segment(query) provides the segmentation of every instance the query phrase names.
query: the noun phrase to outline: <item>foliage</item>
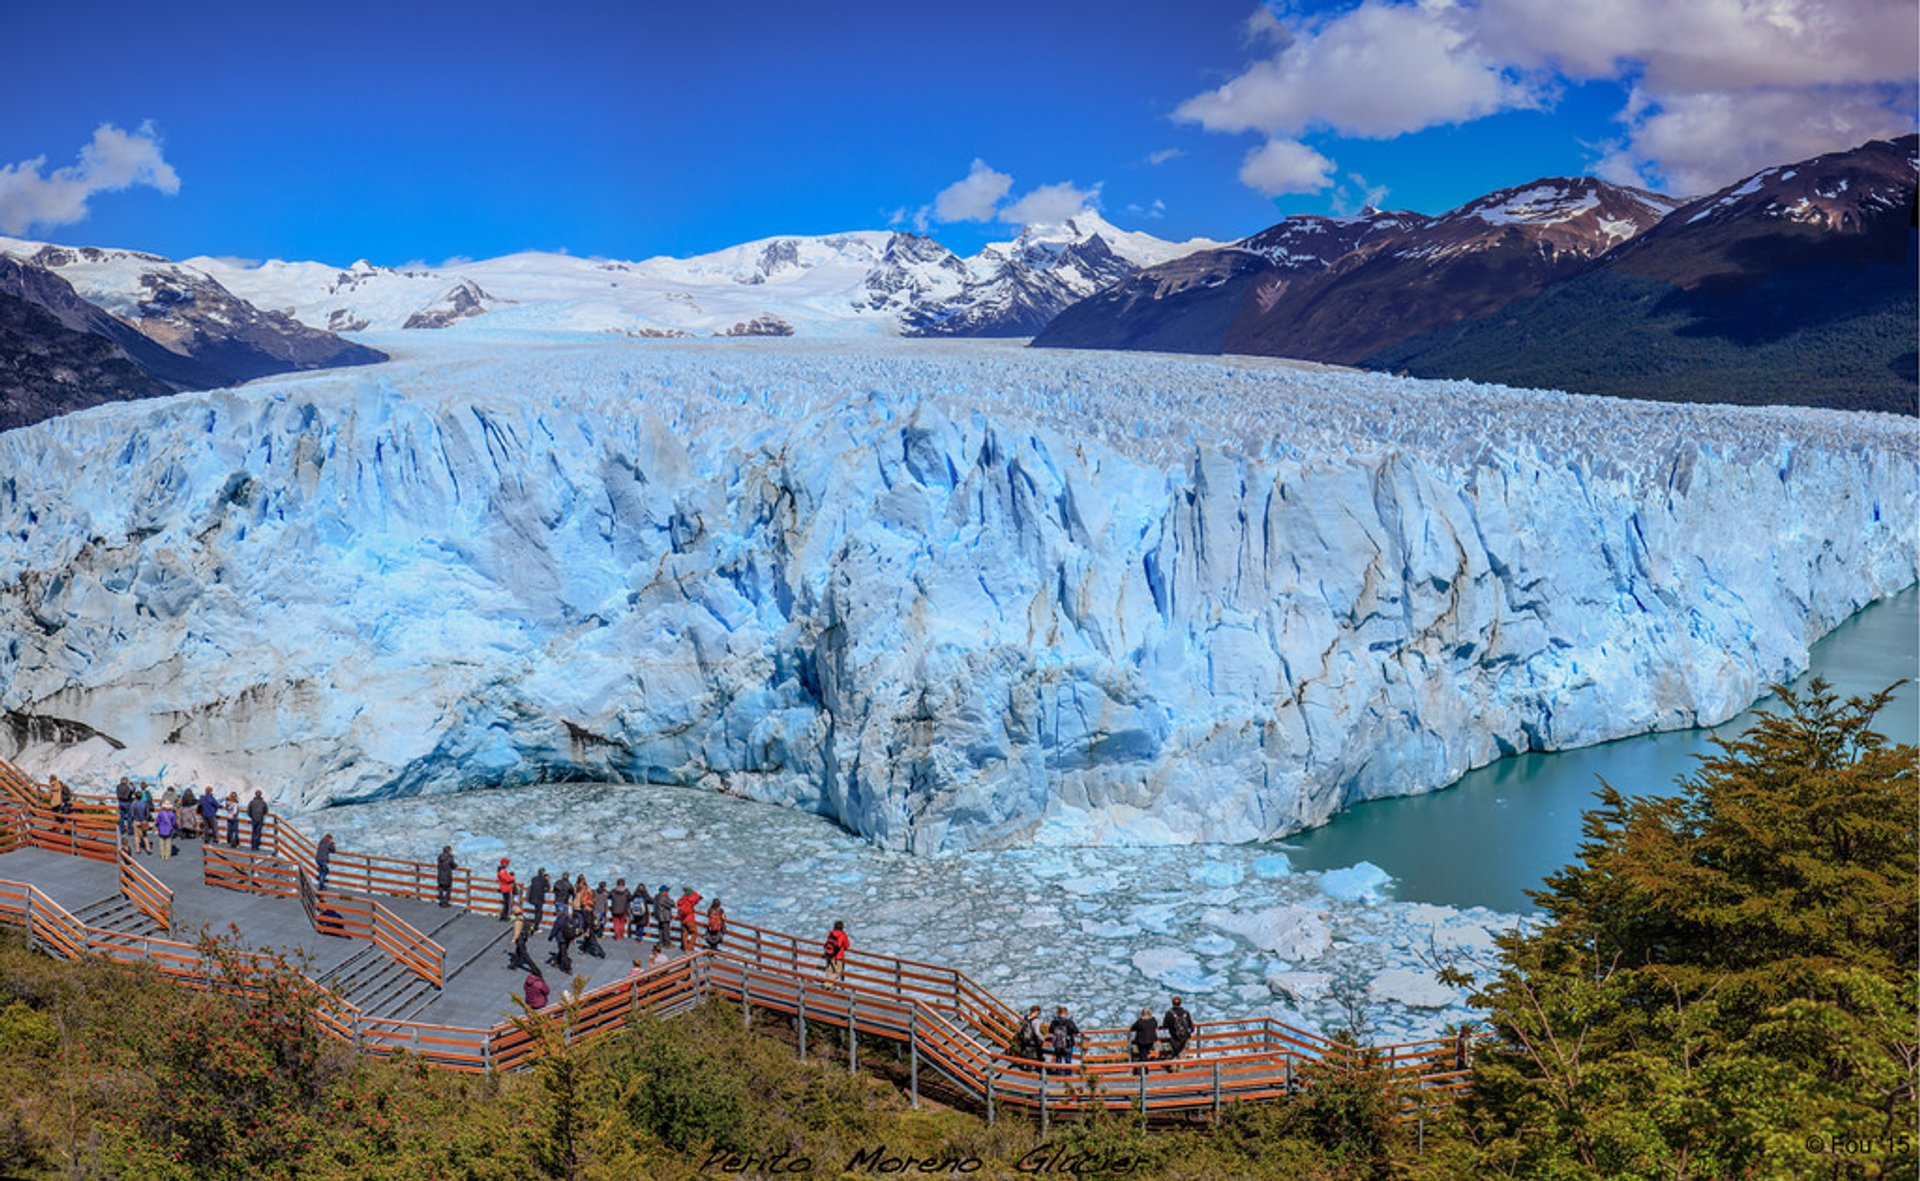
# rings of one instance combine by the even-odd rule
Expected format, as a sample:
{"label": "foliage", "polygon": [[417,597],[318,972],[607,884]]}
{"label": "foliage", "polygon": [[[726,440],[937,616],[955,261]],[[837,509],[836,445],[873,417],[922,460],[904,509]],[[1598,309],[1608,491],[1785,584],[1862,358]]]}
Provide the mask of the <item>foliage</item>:
{"label": "foliage", "polygon": [[1498,1040],[1476,1063],[1465,1128],[1487,1173],[1566,1178],[1912,1176],[1915,1167],[1916,931],[1915,751],[1888,745],[1869,725],[1890,694],[1842,704],[1817,680],[1804,697],[1778,687],[1782,706],[1704,763],[1676,798],[1629,799],[1608,786],[1587,821],[1579,862],[1551,877],[1536,898],[1547,918],[1535,931],[1503,940],[1504,964],[1478,1000],[1490,1008]]}

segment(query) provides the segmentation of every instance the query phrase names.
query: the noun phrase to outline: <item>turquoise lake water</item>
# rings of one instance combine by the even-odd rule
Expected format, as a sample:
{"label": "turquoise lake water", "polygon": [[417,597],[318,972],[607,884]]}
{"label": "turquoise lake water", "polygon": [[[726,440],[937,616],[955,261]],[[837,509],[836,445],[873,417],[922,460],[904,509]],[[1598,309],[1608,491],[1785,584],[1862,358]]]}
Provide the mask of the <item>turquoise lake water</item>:
{"label": "turquoise lake water", "polygon": [[[1628,796],[1671,795],[1677,791],[1676,779],[1691,772],[1716,735],[1731,737],[1751,724],[1752,709],[1717,727],[1642,735],[1566,752],[1518,754],[1476,770],[1442,792],[1355,805],[1320,828],[1288,838],[1281,845],[1299,868],[1329,869],[1369,860],[1394,876],[1393,895],[1401,900],[1515,911],[1533,910],[1525,891],[1538,887],[1544,876],[1572,860],[1581,838],[1581,818],[1602,778]],[[1900,679],[1920,676],[1920,588],[1912,588],[1860,611],[1812,648],[1809,671],[1795,685],[1823,676],[1843,696],[1875,692]],[[1877,728],[1896,741],[1920,742],[1920,691],[1908,683],[1880,715]],[[1754,707],[1766,709],[1771,696]]]}

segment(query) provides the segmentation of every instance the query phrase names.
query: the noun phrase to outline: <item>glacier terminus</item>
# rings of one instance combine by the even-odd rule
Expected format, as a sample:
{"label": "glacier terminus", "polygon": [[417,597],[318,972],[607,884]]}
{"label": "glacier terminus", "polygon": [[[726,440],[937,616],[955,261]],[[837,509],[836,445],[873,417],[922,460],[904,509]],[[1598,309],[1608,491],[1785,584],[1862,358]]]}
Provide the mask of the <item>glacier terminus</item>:
{"label": "glacier terminus", "polygon": [[1497,757],[1723,720],[1806,665],[1808,645],[1860,607],[1915,582],[1920,453],[1911,421],[1874,414],[1622,402],[1245,359],[1056,353],[991,342],[598,339],[458,330],[369,336],[393,362],[83,411],[0,436],[0,740],[106,775],[166,764],[300,806],[586,779],[696,787],[823,814],[879,847],[928,854],[1015,846],[1243,842],[1295,832],[1358,800],[1432,790]]}

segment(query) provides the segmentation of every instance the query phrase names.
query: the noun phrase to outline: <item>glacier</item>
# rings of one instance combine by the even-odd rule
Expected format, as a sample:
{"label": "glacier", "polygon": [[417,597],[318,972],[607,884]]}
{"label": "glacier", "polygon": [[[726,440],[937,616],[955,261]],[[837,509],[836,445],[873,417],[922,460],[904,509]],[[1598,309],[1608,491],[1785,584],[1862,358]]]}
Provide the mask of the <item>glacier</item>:
{"label": "glacier", "polygon": [[685,785],[823,814],[879,847],[927,854],[1023,845],[1245,842],[1296,831],[1357,800],[1432,790],[1499,756],[1724,720],[1806,665],[1808,644],[1860,607],[1916,581],[1917,443],[1911,421],[1871,414],[1623,402],[1242,359],[1048,353],[983,342],[654,341],[474,333],[373,335],[392,363],[93,410],[0,435],[0,744],[101,776],[168,765],[300,806],[571,780]]}

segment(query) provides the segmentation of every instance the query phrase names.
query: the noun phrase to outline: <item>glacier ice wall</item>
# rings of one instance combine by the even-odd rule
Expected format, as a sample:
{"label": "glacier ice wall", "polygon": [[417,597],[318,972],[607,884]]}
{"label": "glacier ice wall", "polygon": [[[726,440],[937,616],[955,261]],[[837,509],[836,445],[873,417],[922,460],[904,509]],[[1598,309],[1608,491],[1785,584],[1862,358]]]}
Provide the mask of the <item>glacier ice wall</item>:
{"label": "glacier ice wall", "polygon": [[1497,756],[1722,720],[1806,663],[1807,645],[1852,611],[1916,580],[1916,442],[1911,422],[1873,415],[1643,404],[1212,359],[1041,354],[994,346],[548,343],[447,342],[371,371],[311,375],[79,414],[0,436],[0,710],[83,723],[127,746],[119,761],[192,751],[283,798],[317,802],[588,778],[695,785],[828,814],[880,845],[927,852],[1023,843],[1242,841],[1299,829],[1358,799],[1430,790]]}

